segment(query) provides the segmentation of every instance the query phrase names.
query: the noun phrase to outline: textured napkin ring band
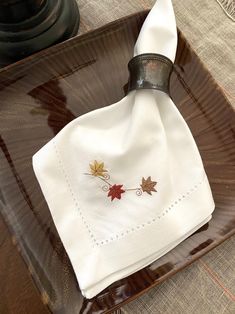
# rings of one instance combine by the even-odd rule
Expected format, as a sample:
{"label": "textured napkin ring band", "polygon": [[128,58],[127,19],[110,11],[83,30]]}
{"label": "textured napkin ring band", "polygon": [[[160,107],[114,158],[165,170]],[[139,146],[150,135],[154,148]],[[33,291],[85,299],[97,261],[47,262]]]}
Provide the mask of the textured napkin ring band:
{"label": "textured napkin ring band", "polygon": [[151,53],[144,54],[138,55],[131,59],[128,64],[129,74],[130,72],[128,87],[128,92],[133,90],[142,89],[155,89],[160,90],[168,94],[169,94],[169,86],[170,76],[172,71],[173,65],[172,61],[163,55]]}

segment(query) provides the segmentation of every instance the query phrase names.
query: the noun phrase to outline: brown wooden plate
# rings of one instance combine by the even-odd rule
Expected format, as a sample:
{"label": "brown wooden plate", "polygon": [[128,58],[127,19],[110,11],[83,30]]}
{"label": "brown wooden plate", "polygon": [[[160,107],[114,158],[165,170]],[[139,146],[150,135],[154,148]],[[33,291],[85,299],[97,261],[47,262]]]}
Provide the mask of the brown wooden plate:
{"label": "brown wooden plate", "polygon": [[116,102],[124,96],[128,76],[127,63],[132,56],[134,44],[147,12],[142,12],[117,21],[101,28],[48,49],[0,71],[0,209],[17,241],[22,254],[37,285],[42,293],[43,299],[54,313],[101,313],[110,311],[163,281],[191,263],[235,233],[235,113],[220,89],[180,32],[176,60],[170,88],[172,98],[186,120],[195,138],[202,156],[212,189],[216,205],[216,209],[210,222],[166,255],[142,270],[122,280],[117,281],[93,299],[87,301],[81,294],[70,263],[56,230],[49,211],[33,172],[31,160],[34,153],[46,143],[71,120],[91,110]]}

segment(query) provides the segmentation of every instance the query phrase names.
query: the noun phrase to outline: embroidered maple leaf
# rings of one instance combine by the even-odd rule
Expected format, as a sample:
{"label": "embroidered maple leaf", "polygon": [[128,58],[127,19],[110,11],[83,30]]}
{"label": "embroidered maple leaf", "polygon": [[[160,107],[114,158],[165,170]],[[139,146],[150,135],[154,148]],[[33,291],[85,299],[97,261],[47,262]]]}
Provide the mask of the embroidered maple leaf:
{"label": "embroidered maple leaf", "polygon": [[100,163],[95,160],[94,163],[89,165],[90,167],[90,168],[92,175],[96,176],[100,176],[104,177],[104,173],[108,171],[105,169],[104,168],[104,163],[102,162]]}
{"label": "embroidered maple leaf", "polygon": [[111,197],[111,201],[112,201],[116,198],[120,200],[121,198],[121,194],[126,192],[125,191],[125,190],[122,189],[123,185],[117,185],[115,184],[109,188],[108,198],[109,197]]}
{"label": "embroidered maple leaf", "polygon": [[142,184],[140,185],[143,191],[143,192],[147,192],[150,195],[152,195],[151,191],[152,192],[157,192],[155,188],[154,187],[156,186],[157,182],[151,180],[151,176],[150,176],[146,179],[142,178]]}

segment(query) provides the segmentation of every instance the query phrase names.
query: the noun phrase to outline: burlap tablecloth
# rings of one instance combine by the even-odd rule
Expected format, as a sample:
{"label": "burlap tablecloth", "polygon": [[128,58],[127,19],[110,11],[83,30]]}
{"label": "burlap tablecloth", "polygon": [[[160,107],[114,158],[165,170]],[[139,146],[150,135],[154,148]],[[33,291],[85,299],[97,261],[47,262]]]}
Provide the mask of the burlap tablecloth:
{"label": "burlap tablecloth", "polygon": [[[235,313],[235,236],[234,236],[189,267],[174,276],[162,284],[152,289],[147,293],[122,308],[117,312],[126,314],[151,313],[166,313],[175,314],[192,313],[196,314],[219,313]],[[178,26],[191,44],[223,90],[231,103],[235,106],[235,92],[234,88],[235,78],[235,37],[234,28],[235,24],[232,17],[229,17],[216,0],[173,0]],[[80,34],[96,28],[121,17],[144,9],[151,8],[155,0],[78,0],[81,16]],[[230,1],[221,0],[222,3],[230,2],[230,7],[235,5],[234,0]]]}

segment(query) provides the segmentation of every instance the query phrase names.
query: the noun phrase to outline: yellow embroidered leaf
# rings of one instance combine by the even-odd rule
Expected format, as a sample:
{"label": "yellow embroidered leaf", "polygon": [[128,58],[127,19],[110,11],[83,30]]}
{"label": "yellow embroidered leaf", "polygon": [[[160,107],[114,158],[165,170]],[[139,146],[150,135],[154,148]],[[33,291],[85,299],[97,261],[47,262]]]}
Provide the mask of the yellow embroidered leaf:
{"label": "yellow embroidered leaf", "polygon": [[104,177],[104,173],[108,171],[105,169],[104,168],[104,163],[102,162],[100,163],[95,160],[92,165],[91,163],[89,166],[90,166],[91,174],[95,176],[100,176]]}

